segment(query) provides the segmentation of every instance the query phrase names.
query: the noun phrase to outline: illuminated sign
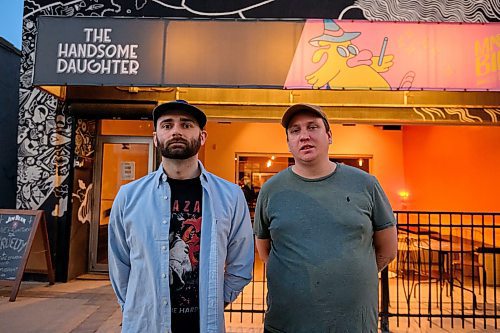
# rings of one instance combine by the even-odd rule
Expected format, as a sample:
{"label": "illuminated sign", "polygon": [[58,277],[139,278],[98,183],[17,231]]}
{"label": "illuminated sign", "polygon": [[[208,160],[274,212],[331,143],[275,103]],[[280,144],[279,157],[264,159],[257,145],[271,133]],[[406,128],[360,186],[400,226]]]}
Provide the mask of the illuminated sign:
{"label": "illuminated sign", "polygon": [[480,24],[375,22],[357,21],[307,20],[284,86],[288,88],[308,89],[350,89],[431,90],[500,90],[500,23]]}
{"label": "illuminated sign", "polygon": [[500,90],[500,24],[413,23],[323,20],[315,19],[304,21],[254,21],[176,20],[138,18],[40,17],[36,53],[34,85],[91,85],[229,87],[307,89],[439,90]]}

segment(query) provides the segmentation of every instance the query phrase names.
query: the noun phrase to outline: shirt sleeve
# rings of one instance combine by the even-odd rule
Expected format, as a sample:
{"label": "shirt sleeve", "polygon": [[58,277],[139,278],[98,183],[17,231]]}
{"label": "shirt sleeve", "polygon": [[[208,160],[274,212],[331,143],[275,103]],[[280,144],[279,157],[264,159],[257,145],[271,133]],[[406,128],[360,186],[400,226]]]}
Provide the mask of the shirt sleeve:
{"label": "shirt sleeve", "polygon": [[372,191],[373,208],[372,215],[372,222],[374,231],[380,231],[392,226],[396,226],[396,220],[392,208],[386,195],[380,184],[374,176],[373,179],[374,181]]}
{"label": "shirt sleeve", "polygon": [[229,238],[226,261],[224,280],[224,302],[233,302],[247,284],[251,282],[254,258],[254,245],[250,217],[247,204],[243,192],[238,188],[236,192],[236,205],[233,217],[231,231]]}
{"label": "shirt sleeve", "polygon": [[263,187],[258,196],[255,210],[254,223],[253,227],[255,236],[260,239],[270,239],[271,237],[269,229],[270,224],[267,213],[267,205],[268,199],[265,187]]}
{"label": "shirt sleeve", "polygon": [[110,215],[110,219],[108,229],[108,253],[109,273],[111,284],[114,290],[118,300],[118,302],[122,310],[125,303],[130,271],[130,253],[128,244],[126,239],[126,235],[123,223],[123,203],[124,199],[122,190],[120,190],[117,195],[113,204]]}

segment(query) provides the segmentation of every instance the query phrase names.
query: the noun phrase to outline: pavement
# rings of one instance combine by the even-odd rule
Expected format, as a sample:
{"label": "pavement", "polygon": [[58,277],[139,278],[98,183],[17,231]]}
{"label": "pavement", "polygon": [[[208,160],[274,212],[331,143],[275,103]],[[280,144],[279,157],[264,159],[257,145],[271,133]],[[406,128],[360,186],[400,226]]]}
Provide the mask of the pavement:
{"label": "pavement", "polygon": [[[37,282],[22,282],[17,298],[15,302],[9,302],[11,287],[0,286],[0,332],[18,333],[88,333],[92,332],[103,333],[116,333],[120,332],[121,313],[109,281],[105,278],[86,278],[73,280],[66,283],[57,283],[51,286],[47,283]],[[430,333],[461,332],[465,333],[478,332],[500,332],[491,321],[485,329],[479,322],[473,330],[468,320],[463,328],[462,322],[458,320],[452,327],[445,322],[444,327],[440,327],[439,320],[430,321],[426,318],[421,318],[419,323],[417,318],[400,318],[399,327],[395,318],[390,318],[390,332],[395,333]],[[262,333],[262,319],[249,318],[239,314],[226,315],[226,333]]]}
{"label": "pavement", "polygon": [[[0,286],[0,332],[23,333],[117,333],[121,332],[121,312],[108,279],[104,277],[93,277],[73,280],[66,283],[57,283],[51,286],[47,283],[23,281],[15,302],[9,302],[12,286]],[[262,322],[242,323],[235,323],[227,322],[226,327],[227,333],[253,333],[262,332]]]}

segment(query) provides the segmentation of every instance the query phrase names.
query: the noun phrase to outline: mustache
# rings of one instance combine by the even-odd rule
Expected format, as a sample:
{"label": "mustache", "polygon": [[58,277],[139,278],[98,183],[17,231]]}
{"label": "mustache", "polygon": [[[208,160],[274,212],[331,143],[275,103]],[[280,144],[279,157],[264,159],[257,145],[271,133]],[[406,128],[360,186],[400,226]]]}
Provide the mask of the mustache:
{"label": "mustache", "polygon": [[168,146],[172,144],[178,143],[189,144],[189,143],[186,139],[180,138],[175,138],[177,139],[172,139],[166,142],[165,145]]}

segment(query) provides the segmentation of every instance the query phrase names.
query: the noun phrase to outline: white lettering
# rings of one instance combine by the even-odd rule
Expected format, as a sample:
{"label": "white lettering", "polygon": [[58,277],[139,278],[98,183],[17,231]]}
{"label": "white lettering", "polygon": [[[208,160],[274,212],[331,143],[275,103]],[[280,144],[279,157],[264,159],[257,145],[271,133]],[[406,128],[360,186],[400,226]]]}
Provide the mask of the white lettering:
{"label": "white lettering", "polygon": [[56,72],[59,73],[65,73],[67,68],[67,61],[64,59],[57,59],[57,67]]}
{"label": "white lettering", "polygon": [[92,74],[97,74],[100,70],[101,66],[94,60],[90,60],[88,64],[88,72]]}
{"label": "white lettering", "polygon": [[123,60],[122,62],[121,60],[120,73],[121,74],[128,74],[128,69],[127,64],[128,66],[129,62],[128,60]]}
{"label": "white lettering", "polygon": [[76,73],[76,66],[75,59],[70,59],[68,63],[68,66],[67,73]]}
{"label": "white lettering", "polygon": [[86,58],[92,58],[96,56],[98,51],[98,47],[92,44],[87,44],[87,54]]}
{"label": "white lettering", "polygon": [[138,73],[139,66],[139,62],[136,60],[131,60],[130,63],[130,67],[129,74],[132,75],[137,75]]}
{"label": "white lettering", "polygon": [[110,74],[111,72],[111,63],[108,61],[106,61],[102,63],[101,67],[100,74]]}
{"label": "white lettering", "polygon": [[85,40],[88,44],[91,40],[91,36],[92,32],[94,29],[90,28],[84,28],[83,30],[85,34]]}
{"label": "white lettering", "polygon": [[58,43],[56,70],[57,73],[75,74],[83,74],[128,75],[137,75],[140,67],[137,52],[139,45],[135,44],[112,44],[111,34],[112,28],[83,28],[85,43]]}
{"label": "white lettering", "polygon": [[132,59],[137,59],[138,57],[136,51],[136,50],[138,47],[138,45],[136,44],[132,44],[134,45],[130,45],[130,54],[129,58]]}
{"label": "white lettering", "polygon": [[107,58],[113,58],[115,57],[117,52],[117,48],[116,45],[110,44],[112,45],[107,46],[105,50],[106,50],[105,53]]}
{"label": "white lettering", "polygon": [[58,46],[58,53],[57,57],[59,58],[63,57],[67,57],[68,49],[68,43],[59,43]]}
{"label": "white lettering", "polygon": [[77,57],[77,49],[76,44],[72,43],[74,44],[70,44],[68,53],[68,57]]}

